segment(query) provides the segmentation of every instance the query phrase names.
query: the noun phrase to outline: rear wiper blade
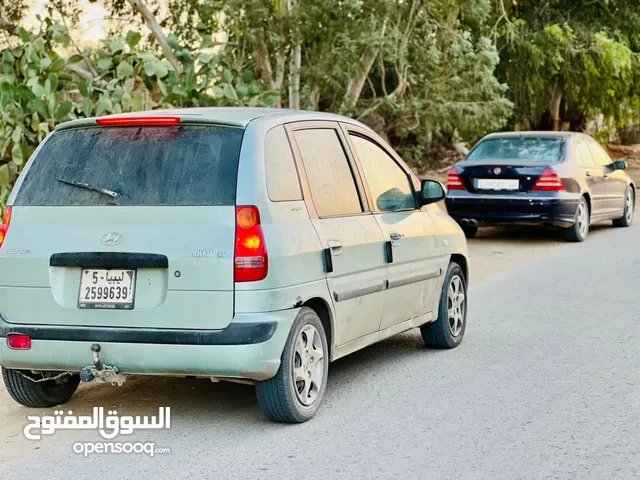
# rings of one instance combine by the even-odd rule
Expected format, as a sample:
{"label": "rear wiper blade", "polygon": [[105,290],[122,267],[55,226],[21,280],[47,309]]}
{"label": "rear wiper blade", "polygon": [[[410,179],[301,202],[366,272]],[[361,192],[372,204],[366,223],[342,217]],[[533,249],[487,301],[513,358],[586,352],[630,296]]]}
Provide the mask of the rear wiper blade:
{"label": "rear wiper blade", "polygon": [[86,183],[76,181],[72,181],[60,178],[56,179],[60,182],[73,186],[85,189],[106,195],[110,196],[114,199],[119,199],[121,195],[117,192],[103,188],[90,185]]}

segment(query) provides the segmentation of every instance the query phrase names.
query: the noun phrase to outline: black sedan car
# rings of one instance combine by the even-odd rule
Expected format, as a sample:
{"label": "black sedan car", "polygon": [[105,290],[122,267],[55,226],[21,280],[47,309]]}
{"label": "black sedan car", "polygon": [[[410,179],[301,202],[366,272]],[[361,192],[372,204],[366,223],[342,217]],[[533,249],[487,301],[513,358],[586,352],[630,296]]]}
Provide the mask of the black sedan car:
{"label": "black sedan car", "polygon": [[615,226],[626,227],[632,223],[635,207],[635,187],[630,177],[623,171],[628,165],[623,161],[613,162],[605,150],[592,138],[585,134],[564,132],[513,132],[488,135],[478,142],[461,162],[452,168],[448,176],[448,196],[446,203],[448,212],[461,226],[468,238],[476,235],[478,227],[493,225],[538,225],[564,228],[566,240],[581,242],[586,238],[591,224],[612,219]]}

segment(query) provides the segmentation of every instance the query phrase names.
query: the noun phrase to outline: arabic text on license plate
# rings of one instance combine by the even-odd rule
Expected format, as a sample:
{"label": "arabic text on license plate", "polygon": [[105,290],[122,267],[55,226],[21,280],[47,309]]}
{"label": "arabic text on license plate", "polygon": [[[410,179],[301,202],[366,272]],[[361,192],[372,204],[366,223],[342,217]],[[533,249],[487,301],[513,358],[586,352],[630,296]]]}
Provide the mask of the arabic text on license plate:
{"label": "arabic text on license plate", "polygon": [[478,179],[478,183],[476,188],[486,190],[519,190],[519,180],[515,179]]}
{"label": "arabic text on license plate", "polygon": [[78,305],[79,308],[90,309],[132,309],[134,304],[136,271],[123,269],[82,269]]}

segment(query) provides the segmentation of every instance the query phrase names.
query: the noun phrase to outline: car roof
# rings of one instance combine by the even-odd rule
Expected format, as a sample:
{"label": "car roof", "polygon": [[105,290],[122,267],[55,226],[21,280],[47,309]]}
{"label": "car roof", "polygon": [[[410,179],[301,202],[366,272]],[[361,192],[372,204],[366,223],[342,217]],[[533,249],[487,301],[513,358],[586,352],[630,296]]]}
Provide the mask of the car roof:
{"label": "car roof", "polygon": [[552,138],[565,139],[571,136],[577,134],[573,132],[541,131],[514,131],[512,132],[502,132],[489,134],[484,137],[484,139],[509,138]]}
{"label": "car roof", "polygon": [[[205,108],[190,108],[142,111],[111,115],[102,118],[116,117],[120,118],[131,117],[177,116],[185,123],[209,123],[233,126],[244,128],[250,123],[258,119],[267,118],[271,121],[275,120],[284,123],[292,121],[321,120],[339,121],[360,124],[352,119],[339,115],[329,113],[287,109],[271,108],[225,107],[207,107]],[[94,125],[98,117],[75,120],[57,125],[57,130]]]}

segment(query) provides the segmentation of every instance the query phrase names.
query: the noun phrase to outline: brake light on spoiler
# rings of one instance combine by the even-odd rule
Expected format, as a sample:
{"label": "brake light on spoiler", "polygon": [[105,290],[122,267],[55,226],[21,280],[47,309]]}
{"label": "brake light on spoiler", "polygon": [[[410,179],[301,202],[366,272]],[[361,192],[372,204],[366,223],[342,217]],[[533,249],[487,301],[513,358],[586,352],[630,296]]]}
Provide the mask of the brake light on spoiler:
{"label": "brake light on spoiler", "polygon": [[540,176],[534,185],[532,189],[534,191],[564,191],[565,189],[564,185],[562,181],[555,171],[550,168],[546,168]]}
{"label": "brake light on spoiler", "polygon": [[176,116],[158,116],[151,115],[147,116],[136,116],[114,117],[106,117],[97,119],[96,123],[101,126],[172,126],[180,123],[180,118]]}

